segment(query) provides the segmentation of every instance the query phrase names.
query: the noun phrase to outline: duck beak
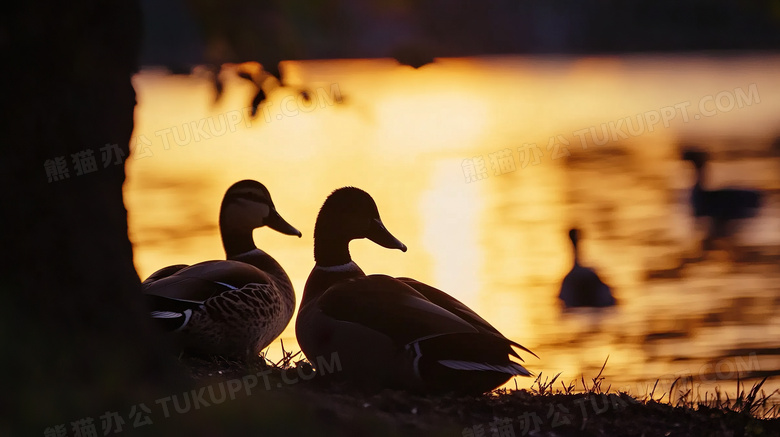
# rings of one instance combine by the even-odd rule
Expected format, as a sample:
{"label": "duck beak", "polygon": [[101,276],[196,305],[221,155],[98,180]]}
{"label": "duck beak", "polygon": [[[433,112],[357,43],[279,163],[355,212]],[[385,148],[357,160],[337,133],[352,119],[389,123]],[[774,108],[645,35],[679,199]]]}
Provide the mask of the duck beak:
{"label": "duck beak", "polygon": [[264,224],[270,228],[287,235],[295,235],[301,237],[302,235],[300,231],[295,228],[283,219],[278,213],[275,209],[271,209],[269,214],[264,221]]}
{"label": "duck beak", "polygon": [[398,249],[403,252],[407,252],[407,247],[390,233],[385,227],[379,218],[373,220],[365,237],[383,247],[393,249]]}

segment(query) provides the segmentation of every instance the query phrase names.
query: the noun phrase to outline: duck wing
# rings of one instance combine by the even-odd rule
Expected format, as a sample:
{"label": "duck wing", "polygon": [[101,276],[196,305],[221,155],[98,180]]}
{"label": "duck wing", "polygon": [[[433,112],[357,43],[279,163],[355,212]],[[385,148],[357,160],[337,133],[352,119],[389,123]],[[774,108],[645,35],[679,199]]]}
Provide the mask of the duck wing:
{"label": "duck wing", "polygon": [[[142,284],[146,302],[152,317],[164,331],[178,331],[188,324],[194,311],[212,304],[219,306],[223,303],[220,298],[249,284],[267,285],[272,283],[268,275],[254,266],[236,261],[206,261],[188,267],[184,265],[167,267],[156,272]],[[168,268],[171,274],[163,275]]]}
{"label": "duck wing", "polygon": [[456,315],[432,302],[413,288],[401,281],[386,275],[371,275],[344,280],[328,288],[318,300],[318,307],[326,315],[334,319],[359,324],[366,328],[382,333],[399,345],[404,346],[419,340],[446,334],[461,333],[478,333],[477,329],[469,323]]}
{"label": "duck wing", "polygon": [[[521,345],[507,338],[488,322],[467,306],[458,300],[446,293],[431,286],[411,278],[403,277],[400,277],[396,279],[409,286],[422,295],[428,300],[438,306],[457,316],[468,323],[475,328],[478,332],[497,336],[514,346],[537,357],[534,353]],[[522,360],[513,350],[510,354]]]}
{"label": "duck wing", "polygon": [[430,301],[440,307],[445,309],[461,318],[469,323],[481,332],[494,334],[502,336],[499,331],[463,303],[442,291],[426,284],[411,278],[403,277],[399,277],[398,280],[411,287]]}
{"label": "duck wing", "polygon": [[178,264],[165,267],[158,270],[153,273],[145,280],[142,283],[144,286],[163,278],[167,277],[179,271],[184,268],[189,266],[186,264]]}
{"label": "duck wing", "polygon": [[193,303],[201,304],[207,300],[226,291],[241,288],[249,283],[262,284],[272,284],[272,279],[265,272],[251,265],[236,261],[220,260],[202,262],[179,270],[173,274],[149,283],[144,283],[143,289],[146,294]]}
{"label": "duck wing", "polygon": [[415,281],[409,281],[430,295],[434,300],[444,303],[477,323],[479,328],[434,302],[402,280],[383,275],[371,275],[346,280],[329,287],[318,300],[317,307],[326,316],[336,320],[359,324],[362,328],[380,333],[395,344],[402,360],[391,365],[388,384],[426,393],[455,391],[459,393],[476,394],[491,390],[506,382],[511,376],[530,375],[527,369],[510,359],[509,355],[518,356],[511,348],[516,344],[501,335],[461,303],[449,301],[441,291],[432,292]]}

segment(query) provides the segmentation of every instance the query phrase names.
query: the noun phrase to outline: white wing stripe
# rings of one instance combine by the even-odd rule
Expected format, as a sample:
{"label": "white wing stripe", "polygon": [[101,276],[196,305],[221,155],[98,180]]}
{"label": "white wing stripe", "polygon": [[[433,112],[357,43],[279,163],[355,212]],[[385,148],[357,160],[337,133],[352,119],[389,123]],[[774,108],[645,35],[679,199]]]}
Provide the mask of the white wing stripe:
{"label": "white wing stripe", "polygon": [[531,374],[526,369],[518,364],[514,363],[507,365],[498,365],[457,360],[438,360],[439,363],[446,367],[458,370],[477,371],[495,371],[515,375],[523,375],[528,376]]}
{"label": "white wing stripe", "polygon": [[422,353],[420,349],[419,344],[420,343],[416,342],[414,344],[413,342],[415,353],[415,357],[413,361],[413,370],[416,377],[421,379],[422,378],[420,373],[419,366],[419,362],[422,356]]}
{"label": "white wing stripe", "polygon": [[185,327],[188,323],[189,322],[192,315],[192,310],[188,309],[186,309],[183,313],[185,319],[181,326],[175,330],[174,331],[174,332],[179,331]]}
{"label": "white wing stripe", "polygon": [[165,311],[153,311],[152,310],[151,315],[153,318],[164,319],[174,318],[181,317],[182,314],[177,312]]}

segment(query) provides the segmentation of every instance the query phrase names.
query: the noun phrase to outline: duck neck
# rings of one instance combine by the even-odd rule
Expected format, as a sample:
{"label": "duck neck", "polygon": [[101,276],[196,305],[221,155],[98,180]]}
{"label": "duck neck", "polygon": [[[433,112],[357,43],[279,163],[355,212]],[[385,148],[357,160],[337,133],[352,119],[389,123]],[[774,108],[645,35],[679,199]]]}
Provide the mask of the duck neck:
{"label": "duck neck", "polygon": [[695,186],[699,187],[700,189],[703,185],[705,176],[705,166],[703,163],[701,166],[697,166],[695,169]]}
{"label": "duck neck", "polygon": [[[314,251],[315,265],[305,284],[300,306],[299,314],[305,314],[311,303],[315,301],[328,289],[333,285],[342,281],[355,277],[365,276],[364,272],[352,261],[348,248],[349,239],[335,237],[331,234],[325,233],[320,234],[315,227],[314,240]],[[300,316],[297,323],[300,323]]]}
{"label": "duck neck", "polygon": [[346,264],[352,261],[349,251],[349,240],[330,237],[326,235],[317,235],[315,232],[314,243],[314,258],[317,266],[326,267],[337,266]]}
{"label": "duck neck", "polygon": [[221,224],[220,227],[223,245],[227,258],[257,249],[252,236],[253,229],[241,229],[229,228]]}
{"label": "duck neck", "polygon": [[580,253],[579,249],[578,244],[577,242],[572,242],[573,259],[573,263],[575,266],[579,265],[580,261]]}

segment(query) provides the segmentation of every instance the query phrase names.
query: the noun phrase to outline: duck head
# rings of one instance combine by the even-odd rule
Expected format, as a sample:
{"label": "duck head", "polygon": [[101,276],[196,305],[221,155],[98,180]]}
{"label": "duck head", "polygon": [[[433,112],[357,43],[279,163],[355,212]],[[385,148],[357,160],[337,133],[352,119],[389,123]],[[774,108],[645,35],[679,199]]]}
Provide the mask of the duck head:
{"label": "duck head", "polygon": [[314,252],[316,264],[324,266],[345,264],[351,261],[348,249],[349,242],[355,239],[366,238],[385,248],[398,249],[405,252],[408,248],[390,233],[385,227],[379,215],[376,204],[371,196],[364,191],[353,187],[345,187],[336,190],[326,199],[317,217],[314,233]]}
{"label": "duck head", "polygon": [[257,228],[265,226],[287,235],[295,235],[301,238],[301,232],[284,220],[276,210],[268,190],[263,184],[253,180],[242,180],[232,185],[227,191],[223,199],[220,211],[219,222],[223,240],[223,244],[228,255],[240,253],[255,249],[252,237],[252,231]]}
{"label": "duck head", "polygon": [[570,229],[568,234],[569,236],[570,241],[571,240],[573,245],[575,246],[578,244],[579,236],[580,231],[576,228],[571,228],[573,229]]}

